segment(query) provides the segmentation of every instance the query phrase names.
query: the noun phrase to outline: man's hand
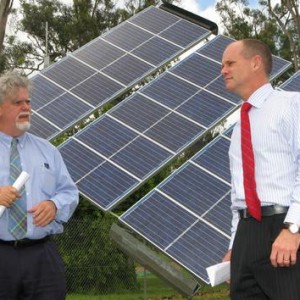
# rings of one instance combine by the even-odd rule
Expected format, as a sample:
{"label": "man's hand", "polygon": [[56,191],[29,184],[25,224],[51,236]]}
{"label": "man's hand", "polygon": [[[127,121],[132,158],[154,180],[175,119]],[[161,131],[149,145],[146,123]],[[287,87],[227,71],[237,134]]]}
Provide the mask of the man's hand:
{"label": "man's hand", "polygon": [[38,226],[43,227],[47,225],[52,221],[55,219],[57,209],[55,204],[53,201],[49,200],[44,200],[31,208],[27,212],[32,213],[34,225]]}
{"label": "man's hand", "polygon": [[295,265],[297,260],[297,253],[299,248],[300,242],[300,233],[293,234],[289,232],[290,231],[286,229],[282,229],[280,233],[274,242],[272,246],[272,250],[270,258],[271,262],[274,267],[287,267]]}
{"label": "man's hand", "polygon": [[[232,250],[231,249],[229,250],[228,251],[223,258],[222,262],[223,260],[223,262],[227,261],[231,261],[231,256]],[[228,283],[229,284],[230,284],[230,280],[226,282]]]}
{"label": "man's hand", "polygon": [[12,186],[4,186],[0,188],[0,205],[2,205],[8,208],[9,207],[20,197],[20,195],[16,188],[15,188]]}
{"label": "man's hand", "polygon": [[223,259],[223,262],[228,261],[232,260],[231,259],[231,254],[232,250],[228,250],[228,251],[225,255]]}

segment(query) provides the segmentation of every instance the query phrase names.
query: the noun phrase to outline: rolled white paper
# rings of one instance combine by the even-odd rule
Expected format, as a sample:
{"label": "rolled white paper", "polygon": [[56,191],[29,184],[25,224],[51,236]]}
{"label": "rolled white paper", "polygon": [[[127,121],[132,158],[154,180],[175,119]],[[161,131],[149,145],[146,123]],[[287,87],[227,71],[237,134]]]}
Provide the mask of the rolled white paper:
{"label": "rolled white paper", "polygon": [[[27,172],[23,171],[22,171],[18,178],[16,180],[13,184],[12,186],[16,188],[19,191],[29,178],[30,176]],[[0,217],[1,217],[6,207],[2,205],[0,205]]]}
{"label": "rolled white paper", "polygon": [[22,186],[26,183],[30,176],[27,172],[23,171],[21,173],[14,183],[13,186],[14,187],[19,191],[21,190]]}

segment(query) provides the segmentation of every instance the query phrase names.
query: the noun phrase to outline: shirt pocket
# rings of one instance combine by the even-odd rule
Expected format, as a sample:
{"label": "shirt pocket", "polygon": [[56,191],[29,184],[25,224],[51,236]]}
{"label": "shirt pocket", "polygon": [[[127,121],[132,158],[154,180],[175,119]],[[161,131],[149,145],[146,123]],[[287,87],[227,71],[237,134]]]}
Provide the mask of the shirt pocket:
{"label": "shirt pocket", "polygon": [[54,196],[55,195],[56,187],[56,179],[55,175],[51,170],[44,168],[43,169],[39,175],[40,177],[40,186],[42,191],[48,199]]}

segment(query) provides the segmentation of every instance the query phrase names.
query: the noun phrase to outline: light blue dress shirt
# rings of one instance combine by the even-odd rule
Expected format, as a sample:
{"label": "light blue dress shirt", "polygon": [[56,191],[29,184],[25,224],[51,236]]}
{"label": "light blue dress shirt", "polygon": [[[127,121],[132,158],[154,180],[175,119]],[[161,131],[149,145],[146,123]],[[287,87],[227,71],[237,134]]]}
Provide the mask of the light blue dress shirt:
{"label": "light blue dress shirt", "polygon": [[[18,149],[20,154],[22,169],[31,175],[25,186],[27,198],[27,209],[44,200],[52,200],[55,204],[57,208],[56,219],[44,227],[38,227],[34,225],[32,215],[28,212],[28,221],[26,238],[35,239],[39,239],[48,235],[57,234],[63,232],[63,223],[67,222],[77,207],[79,199],[78,189],[72,180],[63,161],[62,157],[57,148],[47,141],[29,133],[25,133],[17,139],[19,139]],[[9,185],[9,164],[10,146],[12,138],[0,132],[0,186]],[[0,239],[5,240],[14,240],[14,237],[7,231],[8,213],[8,209],[6,209],[0,219]]]}
{"label": "light blue dress shirt", "polygon": [[[249,116],[251,125],[251,135],[254,152],[255,166],[255,172],[257,191],[262,206],[277,204],[290,207],[287,214],[285,221],[300,225],[300,93],[274,90],[270,84],[266,84],[252,94],[248,100],[253,106],[249,112]],[[243,176],[241,152],[241,132],[240,121],[238,121],[232,133],[231,142],[229,153],[232,182],[232,193],[231,193],[233,217],[232,222],[232,236],[230,244],[231,249],[239,219],[237,210],[242,209],[246,207],[243,183]]]}

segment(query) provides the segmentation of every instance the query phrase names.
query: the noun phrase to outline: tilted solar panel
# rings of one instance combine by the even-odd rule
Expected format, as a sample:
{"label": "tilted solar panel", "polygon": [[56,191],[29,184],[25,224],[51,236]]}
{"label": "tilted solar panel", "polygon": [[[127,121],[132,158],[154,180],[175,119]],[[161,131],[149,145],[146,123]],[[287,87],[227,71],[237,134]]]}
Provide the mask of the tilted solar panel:
{"label": "tilted solar panel", "polygon": [[[197,54],[192,55],[193,61],[191,65],[191,57],[186,58],[128,98],[87,127],[72,138],[96,153],[106,161],[88,174],[82,176],[77,181],[81,193],[105,211],[110,210],[123,200],[160,169],[209,130],[216,125],[224,118],[232,113],[237,107],[236,103],[229,98],[222,98],[204,88],[219,77],[220,71],[220,64]],[[118,195],[114,188],[116,183],[109,186],[100,184],[88,187],[88,182],[93,181],[92,177],[99,173],[104,166],[109,175],[113,173],[109,168],[118,169],[118,177],[109,179],[112,183],[116,180],[123,182],[123,190],[120,185]],[[80,159],[69,162],[69,157],[63,154],[68,147],[68,143],[60,148],[69,168],[79,168]],[[187,81],[195,76],[194,82]],[[198,79],[193,73],[198,73]],[[211,70],[216,70],[212,74]]]}
{"label": "tilted solar panel", "polygon": [[[34,86],[32,94],[33,112],[36,116],[34,125],[31,130],[32,133],[40,134],[46,125],[52,129],[43,132],[42,136],[46,138],[51,139],[82,120],[108,102],[114,100],[147,76],[151,74],[167,63],[172,60],[197,43],[211,34],[209,30],[193,23],[158,7],[150,7],[122,23],[59,61],[32,78]],[[65,101],[74,101],[74,106],[61,107],[61,104]],[[56,114],[58,106],[61,113]]]}
{"label": "tilted solar panel", "polygon": [[206,267],[221,261],[229,243],[230,233],[230,182],[226,180],[230,178],[227,155],[229,140],[226,136],[221,135],[176,171],[161,184],[121,216],[120,220],[182,265],[203,281],[208,282]]}
{"label": "tilted solar panel", "polygon": [[294,74],[285,82],[279,87],[284,90],[289,91],[299,92],[300,90],[300,71],[299,71]]}

